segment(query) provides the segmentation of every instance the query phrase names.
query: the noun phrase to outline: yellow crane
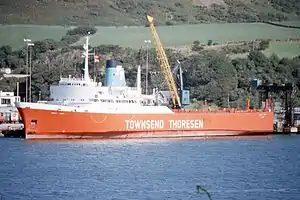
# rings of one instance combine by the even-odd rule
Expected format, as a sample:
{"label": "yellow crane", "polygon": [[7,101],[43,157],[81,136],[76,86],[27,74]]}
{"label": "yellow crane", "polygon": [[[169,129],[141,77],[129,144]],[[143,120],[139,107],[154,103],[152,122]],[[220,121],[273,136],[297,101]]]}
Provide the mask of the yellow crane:
{"label": "yellow crane", "polygon": [[159,38],[158,34],[154,25],[154,18],[151,16],[147,15],[147,19],[149,23],[149,26],[151,30],[152,35],[156,49],[157,56],[160,66],[161,66],[165,77],[169,88],[171,93],[173,105],[174,108],[181,108],[181,103],[177,88],[175,82],[174,78],[172,74],[170,65],[167,57],[162,44]]}

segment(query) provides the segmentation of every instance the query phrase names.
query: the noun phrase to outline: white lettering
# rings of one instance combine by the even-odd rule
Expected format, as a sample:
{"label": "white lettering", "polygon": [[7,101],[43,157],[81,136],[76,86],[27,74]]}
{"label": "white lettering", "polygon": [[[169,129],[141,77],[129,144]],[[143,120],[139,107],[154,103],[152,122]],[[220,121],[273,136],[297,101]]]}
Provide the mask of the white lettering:
{"label": "white lettering", "polygon": [[133,129],[134,127],[134,121],[130,121],[130,129]]}
{"label": "white lettering", "polygon": [[202,129],[204,124],[203,121],[204,120],[169,120],[170,129]]}
{"label": "white lettering", "polygon": [[126,125],[126,129],[129,129],[129,120],[125,120]]}
{"label": "white lettering", "polygon": [[[134,130],[138,129],[136,130],[159,129],[164,129],[164,120],[125,120],[126,128],[127,129]],[[169,120],[169,129],[182,129],[186,130],[197,129],[202,129],[204,126],[204,121],[202,120]]]}
{"label": "white lettering", "polygon": [[162,120],[125,120],[126,125],[126,129],[129,129],[133,130],[138,129],[163,129],[164,127],[164,121]]}

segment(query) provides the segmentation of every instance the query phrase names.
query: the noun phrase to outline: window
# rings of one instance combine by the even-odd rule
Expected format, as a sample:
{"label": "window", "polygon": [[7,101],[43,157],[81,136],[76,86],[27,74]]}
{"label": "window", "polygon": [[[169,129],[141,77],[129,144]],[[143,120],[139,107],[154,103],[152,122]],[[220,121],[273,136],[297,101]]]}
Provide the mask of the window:
{"label": "window", "polygon": [[11,99],[1,99],[1,104],[11,104]]}

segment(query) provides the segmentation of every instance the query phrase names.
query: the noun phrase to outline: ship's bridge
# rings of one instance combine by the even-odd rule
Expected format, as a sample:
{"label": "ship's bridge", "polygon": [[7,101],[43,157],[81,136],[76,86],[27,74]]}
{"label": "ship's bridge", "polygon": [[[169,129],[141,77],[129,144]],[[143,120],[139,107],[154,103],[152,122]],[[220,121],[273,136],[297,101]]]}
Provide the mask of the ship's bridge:
{"label": "ship's bridge", "polygon": [[91,99],[97,98],[114,97],[118,97],[118,96],[126,98],[137,98],[141,96],[141,91],[136,87],[120,87],[102,86],[101,82],[87,82],[83,80],[79,79],[73,79],[71,82],[69,78],[65,78],[60,81],[58,85],[50,85],[50,101],[59,102],[67,102],[76,103],[74,102],[86,103],[91,101]]}
{"label": "ship's bridge", "polygon": [[74,101],[72,102],[79,101],[86,101],[93,96],[93,94],[97,92],[101,87],[101,83],[93,82],[87,82],[83,80],[79,79],[62,78],[59,83],[58,85],[51,85],[50,88],[50,101],[60,102],[65,101]]}

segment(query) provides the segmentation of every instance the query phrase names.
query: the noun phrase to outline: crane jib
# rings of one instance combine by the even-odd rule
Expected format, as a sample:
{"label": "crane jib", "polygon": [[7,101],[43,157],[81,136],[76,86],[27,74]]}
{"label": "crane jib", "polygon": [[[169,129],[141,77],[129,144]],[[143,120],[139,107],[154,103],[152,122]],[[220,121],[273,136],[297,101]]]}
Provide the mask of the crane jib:
{"label": "crane jib", "polygon": [[172,74],[170,65],[169,64],[168,59],[164,50],[162,44],[160,40],[157,32],[153,22],[154,18],[148,15],[147,14],[147,19],[149,23],[151,32],[153,37],[156,48],[156,51],[159,63],[162,69],[168,85],[169,89],[170,90],[173,104],[174,107],[181,108],[181,103],[177,89],[177,87],[175,83],[174,78]]}

